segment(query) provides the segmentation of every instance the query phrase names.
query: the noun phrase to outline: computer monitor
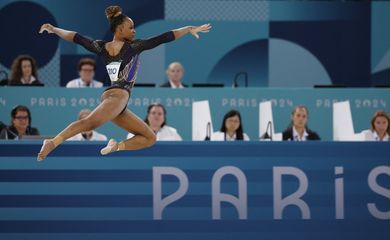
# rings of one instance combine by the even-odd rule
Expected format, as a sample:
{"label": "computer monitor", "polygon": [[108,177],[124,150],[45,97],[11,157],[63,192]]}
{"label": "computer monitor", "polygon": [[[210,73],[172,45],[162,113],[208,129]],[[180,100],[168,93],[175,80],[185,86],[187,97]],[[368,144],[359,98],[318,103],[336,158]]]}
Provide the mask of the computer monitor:
{"label": "computer monitor", "polygon": [[137,87],[156,87],[156,84],[154,83],[135,83],[134,86]]}
{"label": "computer monitor", "polygon": [[27,84],[29,85],[23,84],[10,84],[7,86],[16,87],[42,87],[45,85],[42,83],[38,83],[34,84]]}
{"label": "computer monitor", "polygon": [[46,139],[50,139],[54,137],[55,136],[47,135],[25,135],[21,137],[20,140],[36,140],[40,141]]}
{"label": "computer monitor", "polygon": [[390,84],[378,84],[373,87],[380,88],[390,88]]}
{"label": "computer monitor", "polygon": [[224,84],[222,83],[193,83],[192,86],[194,88],[219,88],[224,87]]}
{"label": "computer monitor", "polygon": [[343,84],[331,84],[327,85],[314,85],[314,88],[346,88],[347,86]]}

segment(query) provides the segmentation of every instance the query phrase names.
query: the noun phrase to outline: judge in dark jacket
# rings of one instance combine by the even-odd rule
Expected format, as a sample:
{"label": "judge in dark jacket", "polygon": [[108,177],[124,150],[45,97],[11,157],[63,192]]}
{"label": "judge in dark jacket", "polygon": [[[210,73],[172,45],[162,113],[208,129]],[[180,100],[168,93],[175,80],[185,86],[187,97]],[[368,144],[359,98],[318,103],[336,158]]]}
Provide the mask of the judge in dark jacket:
{"label": "judge in dark jacket", "polygon": [[315,132],[309,129],[308,129],[307,125],[308,115],[308,111],[306,107],[302,105],[298,105],[300,106],[295,107],[291,115],[291,123],[289,127],[283,132],[283,140],[288,141],[299,141],[316,140],[320,140],[320,136]]}
{"label": "judge in dark jacket", "polygon": [[168,81],[161,85],[160,86],[160,87],[169,88],[184,88],[188,87],[188,86],[182,83],[182,81],[184,74],[184,69],[182,65],[178,62],[174,62],[169,65],[167,70],[166,71]]}
{"label": "judge in dark jacket", "polygon": [[26,106],[18,105],[11,112],[11,125],[2,129],[0,133],[0,139],[9,139],[7,140],[18,139],[23,138],[24,135],[39,135],[39,132],[37,128],[35,128],[31,127],[31,114],[29,110]]}

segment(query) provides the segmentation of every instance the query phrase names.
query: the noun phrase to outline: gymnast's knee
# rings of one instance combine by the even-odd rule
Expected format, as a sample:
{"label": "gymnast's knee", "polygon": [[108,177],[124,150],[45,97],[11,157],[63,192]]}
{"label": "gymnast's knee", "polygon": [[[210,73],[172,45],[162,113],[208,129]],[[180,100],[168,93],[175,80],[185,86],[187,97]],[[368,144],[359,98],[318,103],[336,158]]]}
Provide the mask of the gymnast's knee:
{"label": "gymnast's knee", "polygon": [[87,119],[83,119],[79,120],[80,124],[83,126],[83,130],[86,131],[90,131],[95,129],[101,125],[103,124],[101,122],[97,120],[93,120],[86,118]]}
{"label": "gymnast's knee", "polygon": [[154,145],[157,139],[155,134],[154,133],[152,134],[148,134],[150,135],[146,136],[147,141],[146,144],[147,146],[151,146]]}

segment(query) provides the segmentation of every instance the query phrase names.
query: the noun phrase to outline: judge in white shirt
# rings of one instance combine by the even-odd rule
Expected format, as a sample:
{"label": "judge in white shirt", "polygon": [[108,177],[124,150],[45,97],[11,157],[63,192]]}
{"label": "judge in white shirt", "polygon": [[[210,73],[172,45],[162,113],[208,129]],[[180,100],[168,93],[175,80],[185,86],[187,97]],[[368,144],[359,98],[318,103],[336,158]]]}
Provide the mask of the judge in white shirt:
{"label": "judge in white shirt", "polygon": [[[92,130],[90,131],[84,132],[77,134],[74,136],[68,139],[68,141],[106,141],[107,139],[108,138],[104,135],[94,130]],[[86,118],[92,111],[89,109],[84,109],[79,112],[78,120],[80,120]]]}
{"label": "judge in white shirt", "polygon": [[236,110],[232,110],[225,114],[225,115],[223,119],[222,124],[220,131],[216,132],[214,132],[211,136],[211,141],[230,141],[241,140],[248,141],[250,140],[247,134],[245,133],[244,132],[240,113]]}
{"label": "judge in white shirt", "polygon": [[[157,141],[182,141],[182,137],[180,136],[175,128],[166,125],[166,110],[162,104],[158,103],[154,103],[150,105],[149,104],[147,111],[147,115],[145,119],[145,121],[154,132],[156,136]],[[130,133],[129,133],[127,137],[128,139],[134,136],[134,134]]]}
{"label": "judge in white shirt", "polygon": [[389,141],[390,131],[390,126],[389,124],[390,120],[388,114],[384,111],[379,111],[375,112],[373,117],[371,121],[371,129],[369,129],[362,131],[362,134],[364,138],[364,140],[369,141]]}
{"label": "judge in white shirt", "polygon": [[174,62],[169,65],[167,70],[166,71],[168,81],[161,85],[160,87],[171,88],[175,89],[176,88],[184,88],[188,87],[188,86],[182,83],[182,81],[184,74],[184,68],[181,63],[177,62]]}
{"label": "judge in white shirt", "polygon": [[96,67],[96,63],[94,59],[88,58],[83,58],[79,60],[78,68],[79,74],[79,78],[69,81],[66,86],[68,88],[84,88],[88,87],[93,88],[99,88],[103,87],[103,83],[95,80],[93,79],[95,74]]}

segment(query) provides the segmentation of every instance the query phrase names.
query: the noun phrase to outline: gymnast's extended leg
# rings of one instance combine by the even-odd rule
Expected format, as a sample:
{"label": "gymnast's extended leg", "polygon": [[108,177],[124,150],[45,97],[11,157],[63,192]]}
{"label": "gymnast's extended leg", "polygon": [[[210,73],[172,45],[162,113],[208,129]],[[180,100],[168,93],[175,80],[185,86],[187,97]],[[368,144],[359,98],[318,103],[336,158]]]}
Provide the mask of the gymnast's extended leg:
{"label": "gymnast's extended leg", "polygon": [[123,109],[127,105],[128,95],[126,91],[119,89],[111,89],[111,90],[104,92],[102,96],[102,100],[98,107],[93,110],[87,118],[83,119],[73,122],[54,138],[45,140],[42,147],[37,159],[40,161],[44,159],[52,150],[64,141],[69,138],[81,132],[92,130],[109,121],[115,118]]}
{"label": "gymnast's extended leg", "polygon": [[150,146],[154,144],[156,140],[156,136],[151,128],[141,119],[129,110],[127,110],[111,121],[128,132],[132,132],[135,136],[129,139],[122,141],[118,143],[115,140],[111,139],[107,146],[100,151],[104,155],[114,151],[129,150],[135,150],[144,148]]}

